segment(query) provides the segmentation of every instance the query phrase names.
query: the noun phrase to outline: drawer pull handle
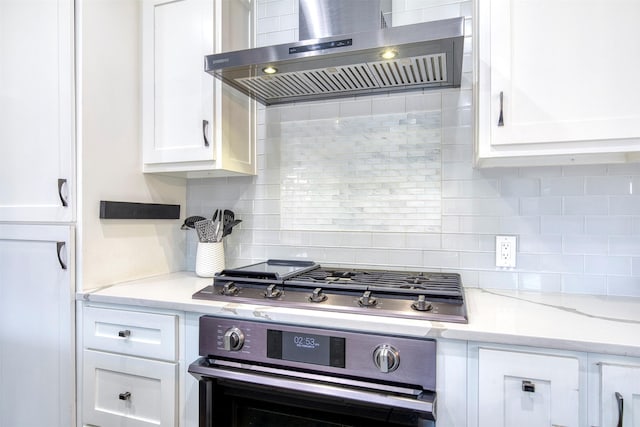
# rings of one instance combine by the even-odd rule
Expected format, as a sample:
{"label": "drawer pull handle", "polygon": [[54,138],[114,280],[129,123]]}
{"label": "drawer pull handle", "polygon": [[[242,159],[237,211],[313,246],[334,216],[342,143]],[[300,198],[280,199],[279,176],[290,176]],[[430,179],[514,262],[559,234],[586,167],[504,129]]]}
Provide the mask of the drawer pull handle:
{"label": "drawer pull handle", "polygon": [[123,338],[127,338],[131,335],[131,331],[129,330],[122,330],[118,332],[118,336]]}
{"label": "drawer pull handle", "polygon": [[534,384],[530,381],[525,381],[527,380],[523,381],[522,382],[522,391],[525,392],[535,393],[535,384]]}
{"label": "drawer pull handle", "polygon": [[128,400],[131,398],[131,393],[127,391],[128,392],[120,393],[119,396],[119,400],[127,401]]}

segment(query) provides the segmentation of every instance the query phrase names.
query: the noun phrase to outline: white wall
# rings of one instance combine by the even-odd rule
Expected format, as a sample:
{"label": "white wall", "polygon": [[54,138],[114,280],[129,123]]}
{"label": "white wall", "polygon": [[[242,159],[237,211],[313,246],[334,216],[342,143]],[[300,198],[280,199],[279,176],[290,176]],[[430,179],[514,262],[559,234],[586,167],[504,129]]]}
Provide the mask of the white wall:
{"label": "white wall", "polygon": [[85,0],[77,3],[80,25],[77,30],[78,56],[78,104],[79,188],[80,208],[78,214],[78,288],[87,290],[98,286],[184,269],[184,233],[179,230],[181,220],[99,220],[99,200],[180,204],[183,219],[186,202],[186,185],[184,180],[142,174],[140,131],[140,26],[139,1],[125,0]]}
{"label": "white wall", "polygon": [[[258,144],[259,168],[257,177],[199,180],[188,182],[187,214],[211,214],[216,207],[232,208],[243,222],[226,241],[227,266],[236,266],[269,258],[308,258],[323,264],[460,272],[466,287],[499,288],[640,296],[640,166],[636,164],[498,169],[473,169],[471,29],[472,2],[468,1],[414,0],[396,0],[394,4],[395,24],[459,16],[467,16],[463,80],[462,89],[298,104],[261,109]],[[317,229],[294,229],[283,227],[282,148],[293,149],[291,127],[304,129],[325,119],[329,123],[356,119],[365,123],[394,122],[417,112],[440,116],[439,141],[441,161],[439,230],[418,232],[402,226],[404,213],[398,212],[399,228],[389,231],[353,231]],[[297,40],[297,2],[293,0],[258,0],[258,45]],[[518,234],[518,264],[516,269],[507,271],[495,269],[494,238],[496,234]],[[194,269],[195,239],[191,232],[188,241],[187,268]],[[305,188],[310,201],[317,199],[313,188]],[[351,201],[363,202],[367,199],[354,194]],[[359,217],[355,212],[349,224],[357,224]],[[296,191],[295,183],[288,182],[288,191]],[[357,139],[362,133],[355,129],[352,138]]]}

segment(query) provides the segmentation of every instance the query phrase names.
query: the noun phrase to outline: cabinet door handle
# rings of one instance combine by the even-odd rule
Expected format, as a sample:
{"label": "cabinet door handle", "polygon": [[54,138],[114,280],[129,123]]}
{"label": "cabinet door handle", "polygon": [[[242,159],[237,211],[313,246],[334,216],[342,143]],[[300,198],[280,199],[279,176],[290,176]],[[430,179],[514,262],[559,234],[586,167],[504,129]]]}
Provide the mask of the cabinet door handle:
{"label": "cabinet door handle", "polygon": [[127,391],[127,392],[120,393],[118,397],[119,397],[119,400],[121,400],[125,401],[130,399],[131,397],[131,393]]}
{"label": "cabinet door handle", "polygon": [[618,412],[618,422],[616,427],[623,427],[623,402],[624,400],[622,396],[619,392],[615,392],[615,397],[617,402]]}
{"label": "cabinet door handle", "polygon": [[500,127],[504,126],[503,109],[503,92],[501,91],[499,96],[500,102],[500,111],[497,125]]}
{"label": "cabinet door handle", "polygon": [[57,257],[60,265],[63,270],[67,270],[67,266],[64,262],[62,258],[62,252],[67,242],[59,241],[57,242],[56,243],[57,253]]}
{"label": "cabinet door handle", "polygon": [[131,331],[129,330],[122,330],[118,332],[118,336],[122,338],[127,338],[131,335]]}
{"label": "cabinet door handle", "polygon": [[202,123],[203,133],[204,145],[205,147],[209,147],[210,144],[209,143],[206,132],[209,124],[209,121],[207,120],[203,120]]}
{"label": "cabinet door handle", "polygon": [[59,180],[58,178],[58,191],[59,197],[61,201],[63,207],[67,207],[68,206],[68,202],[67,201],[64,197],[62,193],[62,189],[63,187],[67,182],[67,180],[65,179],[60,178]]}

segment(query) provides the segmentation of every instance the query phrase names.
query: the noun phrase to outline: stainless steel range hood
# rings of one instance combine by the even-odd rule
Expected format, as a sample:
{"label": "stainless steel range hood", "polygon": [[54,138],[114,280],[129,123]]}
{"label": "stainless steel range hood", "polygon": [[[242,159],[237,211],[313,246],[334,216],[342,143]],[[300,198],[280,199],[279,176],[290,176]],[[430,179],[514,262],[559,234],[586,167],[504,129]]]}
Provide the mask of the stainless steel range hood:
{"label": "stainless steel range hood", "polygon": [[[362,26],[362,16],[370,12],[373,2],[330,0],[300,0],[300,34],[315,37],[298,42],[211,55],[205,57],[205,71],[260,102],[267,105],[335,98],[358,95],[387,93],[414,90],[460,87],[464,31],[464,18],[459,18],[356,32],[345,35],[343,29],[318,30],[317,22],[357,22]],[[378,27],[388,25],[387,12],[374,10]],[[381,56],[387,50],[396,54],[392,59],[385,59]],[[347,5],[362,6],[351,10],[344,10]],[[272,74],[265,73],[268,68],[278,70]],[[337,35],[322,36],[323,31],[332,33]]]}

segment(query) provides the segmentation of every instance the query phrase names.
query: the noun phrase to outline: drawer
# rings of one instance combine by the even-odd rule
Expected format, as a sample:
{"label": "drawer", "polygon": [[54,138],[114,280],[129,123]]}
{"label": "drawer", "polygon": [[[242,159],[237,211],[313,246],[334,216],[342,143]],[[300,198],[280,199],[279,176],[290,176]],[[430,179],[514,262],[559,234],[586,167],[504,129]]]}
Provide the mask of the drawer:
{"label": "drawer", "polygon": [[89,350],[84,350],[83,395],[83,425],[101,426],[138,427],[158,426],[165,427],[176,426],[177,364]]}
{"label": "drawer", "polygon": [[83,333],[84,347],[93,349],[170,361],[176,361],[178,353],[177,348],[177,333],[178,315],[162,314],[90,307],[85,307],[83,314]]}

